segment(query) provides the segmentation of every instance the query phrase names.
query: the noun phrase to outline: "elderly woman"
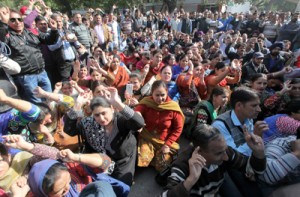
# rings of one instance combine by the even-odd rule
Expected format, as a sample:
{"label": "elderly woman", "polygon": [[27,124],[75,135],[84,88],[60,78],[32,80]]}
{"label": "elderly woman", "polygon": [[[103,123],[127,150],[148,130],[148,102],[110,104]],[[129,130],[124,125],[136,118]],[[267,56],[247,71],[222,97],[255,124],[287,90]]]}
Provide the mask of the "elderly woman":
{"label": "elderly woman", "polygon": [[146,167],[150,164],[155,166],[156,170],[160,171],[164,168],[166,164],[172,161],[172,155],[176,154],[179,149],[179,145],[177,142],[181,134],[183,127],[184,120],[184,116],[177,102],[172,101],[168,94],[168,88],[164,81],[155,81],[152,86],[151,92],[152,96],[148,97],[145,97],[135,109],[136,111],[141,113],[145,120],[146,125],[145,126],[139,137],[138,154],[138,166],[142,167]]}
{"label": "elderly woman", "polygon": [[82,112],[77,110],[82,108],[79,106],[85,102],[78,102],[75,108],[68,112],[65,121],[65,127],[64,131],[68,134],[72,136],[80,134],[84,140],[85,152],[90,153],[107,153],[116,163],[114,171],[112,175],[115,178],[120,180],[129,185],[131,185],[135,169],[136,153],[136,140],[134,136],[134,132],[140,129],[144,126],[144,120],[142,116],[134,111],[129,107],[122,103],[118,95],[116,88],[109,87],[104,90],[108,93],[104,95],[107,98],[100,97],[96,97],[91,101],[90,106],[92,112],[92,116],[82,118],[77,125],[77,119],[81,116]]}

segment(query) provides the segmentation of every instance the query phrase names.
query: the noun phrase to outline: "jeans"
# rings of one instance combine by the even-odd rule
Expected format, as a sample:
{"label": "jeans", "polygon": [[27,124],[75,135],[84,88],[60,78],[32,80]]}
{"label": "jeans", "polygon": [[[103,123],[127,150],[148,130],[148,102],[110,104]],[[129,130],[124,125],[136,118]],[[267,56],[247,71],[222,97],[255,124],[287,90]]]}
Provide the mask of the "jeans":
{"label": "jeans", "polygon": [[35,96],[33,92],[34,89],[38,86],[39,86],[44,90],[47,92],[52,92],[51,84],[47,74],[45,70],[40,73],[36,74],[27,74],[19,76],[14,77],[14,81],[18,88],[19,92],[19,96],[23,99],[33,103],[41,103],[42,101],[42,99]]}

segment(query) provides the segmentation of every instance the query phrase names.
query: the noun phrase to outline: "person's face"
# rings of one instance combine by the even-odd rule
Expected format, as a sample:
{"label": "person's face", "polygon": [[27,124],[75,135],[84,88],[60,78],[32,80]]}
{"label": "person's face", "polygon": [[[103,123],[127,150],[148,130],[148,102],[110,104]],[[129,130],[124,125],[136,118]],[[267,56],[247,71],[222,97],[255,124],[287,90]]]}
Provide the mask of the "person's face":
{"label": "person's face", "polygon": [[46,114],[44,119],[42,123],[42,125],[47,125],[52,123],[52,117],[51,113],[47,114]]}
{"label": "person's face", "polygon": [[144,56],[142,56],[142,60],[143,64],[149,64],[150,63],[150,59],[149,59]]}
{"label": "person's face", "polygon": [[290,92],[290,95],[294,98],[300,98],[300,83],[295,83],[297,84],[292,84],[292,88]]}
{"label": "person's face", "polygon": [[186,55],[184,58],[180,60],[180,67],[184,68],[185,67],[188,65],[188,58]]}
{"label": "person's face", "polygon": [[215,106],[213,107],[222,107],[226,105],[228,101],[229,94],[227,93],[225,94],[213,96],[213,102]]}
{"label": "person's face", "polygon": [[99,72],[95,71],[93,71],[91,75],[91,79],[94,81],[100,81],[102,76]]}
{"label": "person's face", "polygon": [[70,173],[67,171],[61,171],[60,173],[59,171],[58,177],[53,186],[53,190],[47,195],[50,197],[62,197],[66,195],[69,191],[70,187],[71,179]]}
{"label": "person's face", "polygon": [[161,104],[165,102],[168,94],[167,95],[167,90],[163,87],[159,87],[155,89],[152,94],[153,99],[157,104]]}
{"label": "person's face", "polygon": [[202,149],[200,148],[199,152],[206,160],[206,165],[208,166],[213,164],[216,165],[221,165],[223,162],[228,160],[228,156],[226,152],[227,148],[227,145],[225,140],[223,136],[219,135],[219,137],[213,140],[208,143],[208,147],[206,149]]}
{"label": "person's face", "polygon": [[84,20],[83,24],[88,27],[90,27],[90,21],[88,20]]}
{"label": "person's face", "polygon": [[162,61],[162,54],[158,53],[154,55],[152,59],[153,59],[153,65],[155,66],[159,65]]}
{"label": "person's face", "polygon": [[106,17],[103,17],[103,23],[105,23],[105,25],[108,21],[108,16],[104,16]]}
{"label": "person's face", "polygon": [[141,83],[138,78],[134,77],[130,78],[130,79],[129,83],[133,85],[133,90],[136,91],[140,89],[141,87]]}
{"label": "person's face", "polygon": [[97,86],[94,90],[93,95],[95,97],[99,97],[97,96],[101,97],[104,97],[107,93],[107,92],[104,86],[102,85]]}
{"label": "person's face", "polygon": [[63,85],[61,90],[64,95],[70,96],[71,95],[73,91],[73,87],[69,84],[64,84],[66,85]]}
{"label": "person's face", "polygon": [[78,23],[76,24],[81,24],[82,22],[82,16],[80,14],[76,14],[73,18],[74,22]]}
{"label": "person's face", "polygon": [[0,180],[5,176],[9,169],[11,160],[11,156],[9,155],[0,155]]}
{"label": "person's face", "polygon": [[219,69],[215,69],[215,74],[218,76],[225,72],[226,71],[226,67]]}
{"label": "person's face", "polygon": [[192,50],[188,50],[186,54],[187,54],[187,55],[190,60],[193,56],[193,54]]}
{"label": "person's face", "polygon": [[10,14],[10,18],[8,24],[8,26],[18,33],[22,33],[24,29],[24,23],[22,18],[18,13],[12,12]]}
{"label": "person's face", "polygon": [[37,27],[41,32],[46,33],[48,29],[48,25],[46,21],[44,20],[40,20],[42,21],[38,21],[36,24]]}
{"label": "person's face", "polygon": [[69,17],[65,14],[64,16],[63,14],[63,18],[65,22],[68,22],[69,21]]}
{"label": "person's face", "polygon": [[113,108],[111,107],[104,107],[98,106],[100,107],[96,107],[92,112],[93,116],[97,123],[101,125],[102,126],[106,126],[110,124],[113,118]]}
{"label": "person's face", "polygon": [[260,104],[260,100],[259,99],[255,99],[255,100],[244,103],[239,103],[239,109],[243,115],[244,118],[253,119],[254,119],[258,116],[259,112],[261,112]]}
{"label": "person's face", "polygon": [[204,73],[203,68],[200,64],[200,66],[197,66],[197,67],[193,69],[193,74],[195,77],[199,77],[200,76],[203,71]]}
{"label": "person's face", "polygon": [[82,77],[86,77],[87,75],[87,69],[88,68],[84,67],[80,69],[79,75]]}
{"label": "person's face", "polygon": [[293,22],[297,22],[298,18],[299,18],[299,14],[294,14],[291,20]]}
{"label": "person's face", "polygon": [[168,62],[168,64],[172,66],[173,65],[176,63],[176,60],[174,56],[171,56]]}
{"label": "person's face", "polygon": [[262,64],[263,60],[263,58],[254,58],[254,62],[257,66],[258,65]]}
{"label": "person's face", "polygon": [[112,63],[111,61],[111,66],[113,69],[114,71],[120,64],[120,60],[117,58],[113,58]]}
{"label": "person's face", "polygon": [[62,29],[63,27],[63,22],[61,17],[59,16],[58,15],[55,19],[55,20],[57,23],[57,27],[58,29]]}
{"label": "person's face", "polygon": [[97,24],[101,24],[102,22],[102,17],[98,15],[97,15],[95,19],[95,20]]}
{"label": "person's face", "polygon": [[256,80],[257,81],[252,82],[251,87],[253,89],[257,92],[260,93],[264,91],[267,86],[267,78],[265,77],[261,77]]}
{"label": "person's face", "polygon": [[165,82],[170,82],[171,80],[172,75],[172,71],[170,67],[168,66],[164,68],[161,72],[161,80]]}

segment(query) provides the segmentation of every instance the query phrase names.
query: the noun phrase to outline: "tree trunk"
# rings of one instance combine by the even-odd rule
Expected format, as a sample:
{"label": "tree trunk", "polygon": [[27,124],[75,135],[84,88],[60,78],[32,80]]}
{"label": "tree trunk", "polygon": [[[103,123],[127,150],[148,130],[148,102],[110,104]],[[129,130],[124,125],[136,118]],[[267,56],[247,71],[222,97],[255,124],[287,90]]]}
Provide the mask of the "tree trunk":
{"label": "tree trunk", "polygon": [[171,13],[173,12],[177,5],[177,0],[163,0],[163,5],[167,5],[168,8],[168,12]]}

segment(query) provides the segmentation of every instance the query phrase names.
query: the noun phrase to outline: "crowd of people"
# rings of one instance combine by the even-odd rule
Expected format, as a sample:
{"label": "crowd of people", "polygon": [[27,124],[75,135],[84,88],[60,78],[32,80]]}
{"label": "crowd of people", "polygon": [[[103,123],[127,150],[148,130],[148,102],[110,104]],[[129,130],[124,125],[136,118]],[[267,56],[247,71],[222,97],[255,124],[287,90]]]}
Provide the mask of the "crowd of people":
{"label": "crowd of people", "polygon": [[[154,167],[158,174],[157,179],[166,179],[161,196],[175,197],[192,196],[296,196],[299,190],[300,170],[300,13],[251,10],[246,13],[215,12],[208,10],[201,12],[188,12],[183,9],[175,9],[173,13],[124,9],[120,11],[115,4],[109,12],[90,8],[83,13],[74,12],[72,16],[51,10],[42,0],[29,0],[27,5],[17,9],[0,6],[0,187],[0,195],[5,197],[44,196],[128,196],[133,183],[136,168]],[[185,138],[191,143],[185,147],[179,144],[179,138]],[[162,175],[168,173],[168,178]]]}

